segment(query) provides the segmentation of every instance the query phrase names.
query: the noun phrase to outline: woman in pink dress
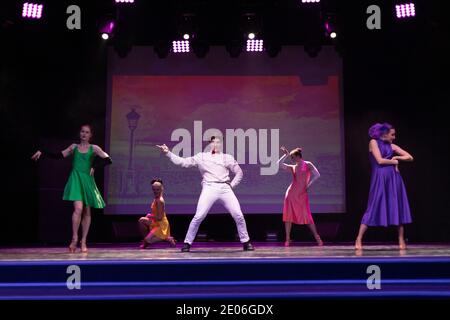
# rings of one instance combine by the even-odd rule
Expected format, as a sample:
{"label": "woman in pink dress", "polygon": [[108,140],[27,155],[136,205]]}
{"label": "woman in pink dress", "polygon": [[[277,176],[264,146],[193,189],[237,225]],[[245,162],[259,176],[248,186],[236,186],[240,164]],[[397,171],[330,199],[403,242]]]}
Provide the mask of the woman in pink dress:
{"label": "woman in pink dress", "polygon": [[[285,224],[286,237],[285,246],[289,246],[291,241],[290,238],[292,223],[302,225],[307,225],[313,234],[316,241],[319,246],[324,245],[318,233],[311,214],[307,191],[314,181],[321,176],[316,168],[311,162],[302,159],[302,148],[296,148],[289,152],[285,147],[281,147],[281,150],[284,154],[278,161],[280,167],[286,171],[291,173],[293,178],[292,182],[288,188],[285,195],[283,210],[283,220]],[[289,155],[295,164],[291,165],[285,164],[284,161]]]}

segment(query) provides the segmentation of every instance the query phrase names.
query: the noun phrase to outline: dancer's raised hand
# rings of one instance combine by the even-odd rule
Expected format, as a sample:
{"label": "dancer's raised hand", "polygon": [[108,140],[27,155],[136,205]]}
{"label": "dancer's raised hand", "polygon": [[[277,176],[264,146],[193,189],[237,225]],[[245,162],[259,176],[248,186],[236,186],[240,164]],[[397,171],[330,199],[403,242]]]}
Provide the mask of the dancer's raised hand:
{"label": "dancer's raised hand", "polygon": [[165,154],[169,152],[169,148],[164,144],[160,145],[156,145],[161,151],[162,152]]}
{"label": "dancer's raised hand", "polygon": [[42,154],[42,152],[38,150],[31,158],[31,159],[35,161],[39,160],[39,159]]}
{"label": "dancer's raised hand", "polygon": [[285,146],[281,146],[280,149],[284,154],[289,155],[289,151],[288,150]]}

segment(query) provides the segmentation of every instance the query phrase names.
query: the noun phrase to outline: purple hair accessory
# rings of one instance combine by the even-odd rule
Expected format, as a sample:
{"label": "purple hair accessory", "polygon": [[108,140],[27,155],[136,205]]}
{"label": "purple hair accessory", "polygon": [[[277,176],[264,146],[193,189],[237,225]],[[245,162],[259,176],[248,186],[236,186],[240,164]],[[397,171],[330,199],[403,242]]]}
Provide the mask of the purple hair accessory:
{"label": "purple hair accessory", "polygon": [[370,137],[374,139],[378,139],[384,134],[388,132],[392,127],[393,126],[388,123],[376,123],[370,127],[368,133]]}

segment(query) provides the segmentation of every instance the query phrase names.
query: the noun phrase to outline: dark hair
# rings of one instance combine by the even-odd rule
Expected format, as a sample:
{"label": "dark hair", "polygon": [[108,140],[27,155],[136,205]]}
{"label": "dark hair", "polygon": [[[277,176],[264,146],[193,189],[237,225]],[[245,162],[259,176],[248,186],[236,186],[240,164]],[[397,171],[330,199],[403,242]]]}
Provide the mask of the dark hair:
{"label": "dark hair", "polygon": [[89,128],[91,132],[92,135],[93,133],[93,126],[89,124],[84,124],[80,126],[80,130],[82,127],[89,127]]}
{"label": "dark hair", "polygon": [[214,139],[218,138],[216,139],[221,139],[219,138],[221,137],[211,136],[210,141],[211,143]]}
{"label": "dark hair", "polygon": [[152,185],[156,182],[162,183],[160,184],[163,185],[163,183],[162,179],[158,178],[154,178],[156,179],[151,180],[151,185]]}
{"label": "dark hair", "polygon": [[298,147],[296,148],[294,148],[290,153],[291,156],[300,156],[298,157],[302,158],[302,148]]}

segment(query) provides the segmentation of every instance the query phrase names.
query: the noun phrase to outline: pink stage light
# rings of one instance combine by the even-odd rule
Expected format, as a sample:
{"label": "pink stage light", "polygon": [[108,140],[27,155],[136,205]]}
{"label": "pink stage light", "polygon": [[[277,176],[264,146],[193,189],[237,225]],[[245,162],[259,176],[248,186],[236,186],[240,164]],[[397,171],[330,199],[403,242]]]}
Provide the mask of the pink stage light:
{"label": "pink stage light", "polygon": [[23,4],[22,17],[27,18],[40,19],[42,16],[43,6],[42,4],[28,3],[28,2]]}
{"label": "pink stage light", "polygon": [[319,0],[302,0],[302,3],[318,3],[321,1]]}
{"label": "pink stage light", "polygon": [[173,52],[176,53],[183,53],[190,52],[190,44],[188,40],[176,40],[178,41],[173,41],[172,44]]}
{"label": "pink stage light", "polygon": [[114,21],[108,21],[100,30],[100,32],[102,39],[107,40],[114,35],[113,34],[113,33],[115,25]]}
{"label": "pink stage light", "polygon": [[415,7],[414,3],[410,3],[406,4],[395,5],[396,10],[396,14],[397,18],[403,18],[414,17],[415,15]]}
{"label": "pink stage light", "polygon": [[247,46],[246,51],[249,52],[262,52],[263,50],[263,40],[256,40],[254,39],[250,40],[251,39],[247,40]]}
{"label": "pink stage light", "polygon": [[134,0],[115,0],[115,3],[134,3]]}

